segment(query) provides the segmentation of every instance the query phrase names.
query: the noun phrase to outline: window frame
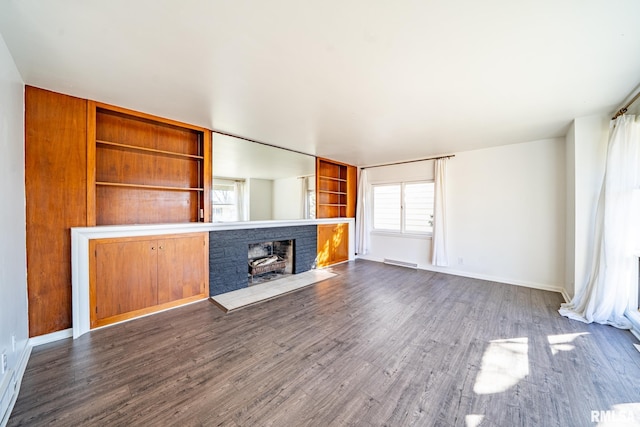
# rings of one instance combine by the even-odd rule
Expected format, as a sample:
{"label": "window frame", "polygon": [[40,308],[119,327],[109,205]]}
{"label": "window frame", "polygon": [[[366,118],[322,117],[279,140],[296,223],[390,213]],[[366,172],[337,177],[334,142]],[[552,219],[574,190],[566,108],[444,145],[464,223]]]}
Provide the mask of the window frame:
{"label": "window frame", "polygon": [[[371,233],[375,234],[405,237],[411,237],[430,238],[433,234],[433,224],[430,231],[424,231],[406,230],[406,205],[405,188],[407,184],[434,184],[434,179],[420,179],[418,180],[408,180],[370,183],[371,205]],[[375,228],[375,187],[390,186],[397,186],[400,186],[400,230]],[[435,197],[431,200],[434,201]]]}

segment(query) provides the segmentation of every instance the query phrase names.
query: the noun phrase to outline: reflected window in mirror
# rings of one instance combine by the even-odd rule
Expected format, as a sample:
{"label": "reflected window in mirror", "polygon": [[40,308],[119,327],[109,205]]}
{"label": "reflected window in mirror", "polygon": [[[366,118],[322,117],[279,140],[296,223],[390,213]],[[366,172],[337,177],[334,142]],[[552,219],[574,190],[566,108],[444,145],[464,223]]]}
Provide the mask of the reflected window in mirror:
{"label": "reflected window in mirror", "polygon": [[[314,156],[219,133],[213,132],[213,161],[212,165],[213,181],[213,205],[212,222],[315,219],[316,215],[315,173],[316,161]],[[238,183],[242,183],[241,189]]]}
{"label": "reflected window in mirror", "polygon": [[308,176],[300,177],[302,185],[302,194],[303,206],[302,219],[315,219],[316,205],[315,177],[314,175]]}
{"label": "reflected window in mirror", "polygon": [[247,220],[246,204],[245,197],[245,180],[237,179],[230,179],[214,178],[212,189],[212,216],[213,222],[226,222],[243,221]]}

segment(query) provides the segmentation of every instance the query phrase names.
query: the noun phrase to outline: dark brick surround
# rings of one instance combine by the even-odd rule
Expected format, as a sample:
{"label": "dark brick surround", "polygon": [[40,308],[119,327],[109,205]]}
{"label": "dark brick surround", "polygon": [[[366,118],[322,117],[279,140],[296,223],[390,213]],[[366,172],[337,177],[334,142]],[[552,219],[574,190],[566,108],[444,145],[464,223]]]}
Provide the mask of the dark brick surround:
{"label": "dark brick surround", "polygon": [[247,253],[249,243],[282,240],[295,240],[294,247],[294,258],[293,273],[297,274],[311,269],[314,265],[317,252],[317,225],[303,225],[299,226],[212,231],[210,233],[210,251],[209,255],[210,277],[210,296],[248,287],[247,270]]}

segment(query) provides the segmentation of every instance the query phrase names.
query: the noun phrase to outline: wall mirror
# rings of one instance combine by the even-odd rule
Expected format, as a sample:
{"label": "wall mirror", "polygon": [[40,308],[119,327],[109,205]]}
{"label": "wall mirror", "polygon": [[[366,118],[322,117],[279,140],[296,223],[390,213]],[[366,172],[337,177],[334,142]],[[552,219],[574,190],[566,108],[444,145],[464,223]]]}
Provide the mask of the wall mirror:
{"label": "wall mirror", "polygon": [[213,132],[212,222],[258,221],[271,220],[290,220],[315,218],[315,157],[292,151]]}

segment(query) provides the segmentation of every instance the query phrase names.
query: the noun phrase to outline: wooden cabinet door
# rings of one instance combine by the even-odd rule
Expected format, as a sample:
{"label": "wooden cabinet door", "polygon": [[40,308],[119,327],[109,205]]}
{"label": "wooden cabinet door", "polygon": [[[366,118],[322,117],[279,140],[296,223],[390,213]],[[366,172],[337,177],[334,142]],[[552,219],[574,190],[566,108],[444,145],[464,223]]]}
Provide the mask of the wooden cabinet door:
{"label": "wooden cabinet door", "polygon": [[208,234],[197,234],[191,236],[158,240],[158,304],[165,303],[204,294],[207,281],[206,275],[208,270],[207,265],[208,261],[206,247]]}
{"label": "wooden cabinet door", "polygon": [[317,259],[316,263],[317,267],[323,267],[329,265],[333,263],[333,251],[331,247],[331,243],[333,235],[333,224],[323,224],[317,226]]}
{"label": "wooden cabinet door", "polygon": [[317,266],[322,267],[339,262],[345,261],[349,259],[348,224],[326,224],[318,225],[317,250]]}
{"label": "wooden cabinet door", "polygon": [[336,262],[341,262],[349,260],[349,245],[348,226],[347,222],[342,224],[336,224],[334,228],[332,240],[332,244],[334,252],[333,261]]}
{"label": "wooden cabinet door", "polygon": [[157,283],[157,257],[158,249],[156,240],[145,240],[141,241],[134,241],[103,243],[96,245],[94,254],[96,263],[95,280],[96,315],[94,320],[99,320],[156,305],[158,300]]}

